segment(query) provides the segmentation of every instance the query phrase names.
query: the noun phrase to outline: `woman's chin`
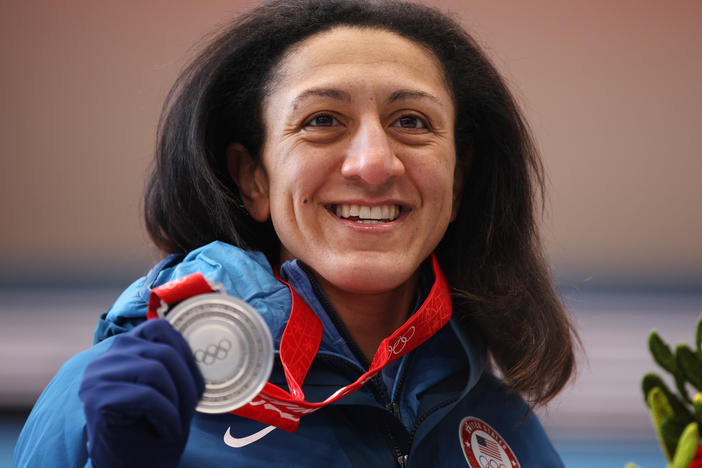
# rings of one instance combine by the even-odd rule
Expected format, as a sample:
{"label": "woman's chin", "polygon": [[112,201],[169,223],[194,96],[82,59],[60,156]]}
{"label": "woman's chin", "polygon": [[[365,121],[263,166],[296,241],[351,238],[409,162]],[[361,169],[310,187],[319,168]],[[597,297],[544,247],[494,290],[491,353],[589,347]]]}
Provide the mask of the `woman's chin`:
{"label": "woman's chin", "polygon": [[317,272],[323,282],[337,290],[355,294],[380,294],[396,290],[409,282],[414,284],[413,280],[418,269],[395,264],[395,266],[390,268],[386,265],[377,264],[370,264],[362,262],[358,265],[343,264],[343,268],[337,266],[328,270],[323,269]]}

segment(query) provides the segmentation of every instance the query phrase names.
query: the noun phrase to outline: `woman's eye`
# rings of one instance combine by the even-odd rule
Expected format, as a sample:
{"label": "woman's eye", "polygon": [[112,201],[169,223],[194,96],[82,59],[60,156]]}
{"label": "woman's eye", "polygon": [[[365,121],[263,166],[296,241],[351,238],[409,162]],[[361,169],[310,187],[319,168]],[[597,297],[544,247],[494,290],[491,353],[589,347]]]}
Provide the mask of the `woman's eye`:
{"label": "woman's eye", "polygon": [[429,127],[424,120],[416,116],[409,115],[401,117],[392,124],[393,126],[405,128],[410,129],[426,129]]}
{"label": "woman's eye", "polygon": [[322,114],[315,116],[306,122],[305,126],[314,127],[329,127],[339,125],[339,122],[332,115],[328,114]]}

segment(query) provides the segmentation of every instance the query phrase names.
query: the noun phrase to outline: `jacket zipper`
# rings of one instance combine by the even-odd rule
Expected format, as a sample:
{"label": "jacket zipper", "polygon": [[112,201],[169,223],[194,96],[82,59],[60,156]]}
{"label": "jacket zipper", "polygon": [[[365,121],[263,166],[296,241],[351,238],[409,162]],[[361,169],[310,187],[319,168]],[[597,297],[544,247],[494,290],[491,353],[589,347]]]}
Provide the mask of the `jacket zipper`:
{"label": "jacket zipper", "polygon": [[[389,398],[384,384],[381,380],[380,374],[376,374],[368,383],[377,401],[382,404],[391,414],[401,422],[399,405],[394,401]],[[389,444],[394,457],[399,467],[402,468],[406,467],[407,456],[400,447],[388,423],[384,421],[384,427]]]}
{"label": "jacket zipper", "polygon": [[[380,375],[376,374],[367,384],[377,402],[387,409],[395,417],[399,416],[399,406],[397,403],[389,402],[387,394],[383,384],[379,381]],[[393,457],[400,468],[405,468],[407,461],[407,454],[404,454],[393,434],[389,424],[384,420],[383,426],[390,448]],[[363,374],[364,370],[355,363],[344,357],[331,354],[321,354],[318,358],[329,363],[336,361],[344,364],[345,367],[354,371],[357,377]],[[392,408],[392,405],[396,406],[397,416],[395,412]]]}
{"label": "jacket zipper", "polygon": [[[408,447],[412,446],[417,431],[419,427],[426,419],[437,411],[459,400],[461,397],[454,397],[438,404],[422,414],[417,420],[413,426],[409,436]],[[387,436],[392,445],[391,450],[399,468],[406,468],[408,458],[408,454],[403,454],[393,435],[389,426],[384,424]],[[362,374],[363,370],[356,364],[346,358],[328,354],[323,354],[318,357],[327,361],[338,361],[344,363],[346,367],[355,371],[357,376]],[[378,374],[368,382],[369,387],[379,403],[383,404],[380,400],[388,400],[383,387],[378,384],[376,379],[380,376]],[[392,401],[384,406],[386,409],[399,419],[400,412],[399,405],[396,401]],[[409,366],[408,362],[402,370],[399,383],[395,392],[395,398],[399,395],[406,376],[406,370]]]}
{"label": "jacket zipper", "polygon": [[[326,296],[314,278],[310,270],[304,263],[299,263],[302,269],[308,277],[314,293],[339,333],[346,342],[347,345],[358,361],[364,366],[369,367],[370,363],[357,345],[329,302]],[[399,404],[392,398],[388,395],[383,382],[378,382],[381,378],[379,372],[368,383],[369,387],[374,395],[376,401],[381,404],[396,418],[402,423]],[[407,462],[408,454],[404,454],[396,440],[388,424],[384,423],[386,433],[389,442],[391,446],[391,450],[400,468],[405,468]],[[394,395],[398,395],[404,381],[407,365],[405,365],[402,371],[401,379]],[[346,365],[350,365],[362,374],[363,370],[354,363],[345,359],[341,359]]]}
{"label": "jacket zipper", "polygon": [[398,403],[400,394],[405,382],[408,369],[410,365],[410,361],[412,354],[410,353],[404,357],[405,362],[401,363],[400,373],[398,379],[398,383],[392,396],[390,403],[387,407],[393,412],[398,420],[402,421],[399,403]]}
{"label": "jacket zipper", "polygon": [[394,416],[399,420],[401,420],[401,414],[399,405],[394,401],[392,401],[386,405],[386,409],[393,413]]}
{"label": "jacket zipper", "polygon": [[[400,394],[405,381],[408,369],[410,365],[411,353],[405,356],[405,361],[401,365],[400,374],[398,378],[398,383],[393,394],[390,402],[386,406],[402,424],[401,412],[399,402],[398,404]],[[402,450],[397,447],[399,454],[396,458],[397,463],[400,468],[405,468],[408,460],[408,453],[402,455]],[[411,437],[408,444],[408,451],[411,447]]]}

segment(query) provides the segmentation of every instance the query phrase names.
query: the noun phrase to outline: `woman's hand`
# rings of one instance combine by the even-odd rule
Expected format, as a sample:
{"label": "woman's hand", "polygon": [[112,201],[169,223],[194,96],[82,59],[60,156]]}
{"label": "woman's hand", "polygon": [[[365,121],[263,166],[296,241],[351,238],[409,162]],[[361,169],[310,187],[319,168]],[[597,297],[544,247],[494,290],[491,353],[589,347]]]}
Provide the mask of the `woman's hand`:
{"label": "woman's hand", "polygon": [[158,319],[146,322],[128,332],[116,337],[111,347],[102,355],[86,367],[79,393],[85,411],[89,455],[94,466],[98,468],[123,466],[131,468],[144,466],[155,467],[176,467],[188,438],[190,422],[196,406],[204,390],[204,381],[186,341],[167,321]]}

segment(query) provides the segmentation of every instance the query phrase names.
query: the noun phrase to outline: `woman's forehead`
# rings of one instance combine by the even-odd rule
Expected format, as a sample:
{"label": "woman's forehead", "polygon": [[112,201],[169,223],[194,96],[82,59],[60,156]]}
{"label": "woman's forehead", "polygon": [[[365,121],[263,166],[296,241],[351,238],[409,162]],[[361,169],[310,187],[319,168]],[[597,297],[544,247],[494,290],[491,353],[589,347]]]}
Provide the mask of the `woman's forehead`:
{"label": "woman's forehead", "polygon": [[381,29],[343,26],[315,34],[292,47],[285,55],[276,69],[269,91],[303,95],[310,94],[309,90],[320,89],[332,90],[340,88],[352,89],[372,82],[376,85],[385,85],[390,94],[402,89],[411,90],[429,95],[450,96],[441,64],[434,54],[423,46],[393,32]]}

